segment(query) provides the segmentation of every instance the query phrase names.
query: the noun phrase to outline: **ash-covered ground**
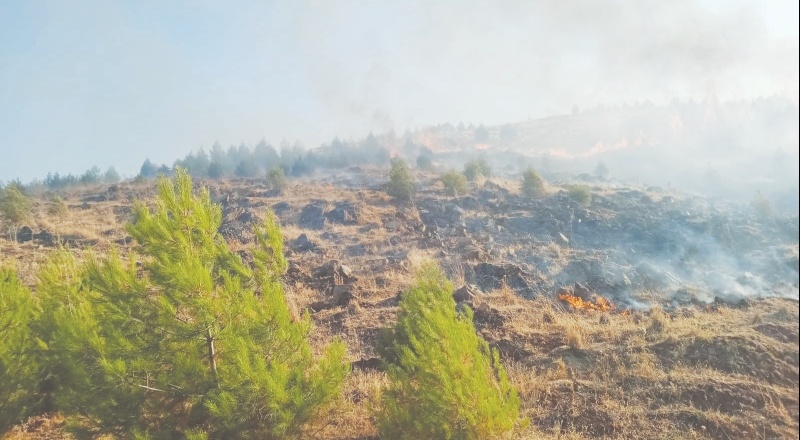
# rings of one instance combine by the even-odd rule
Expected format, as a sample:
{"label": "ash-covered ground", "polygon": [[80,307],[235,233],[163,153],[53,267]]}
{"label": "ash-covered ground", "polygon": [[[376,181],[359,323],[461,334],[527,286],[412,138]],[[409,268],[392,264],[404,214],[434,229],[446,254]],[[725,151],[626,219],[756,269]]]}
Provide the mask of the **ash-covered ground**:
{"label": "ash-covered ground", "polygon": [[[544,174],[547,189],[540,198],[521,196],[519,176],[507,170],[495,177],[471,183],[467,195],[447,196],[437,172],[415,171],[419,190],[412,201],[399,201],[386,195],[387,168],[351,168],[291,182],[283,192],[271,190],[263,179],[194,182],[197,189],[206,185],[224,217],[219,231],[246,262],[253,249],[252,227],[271,210],[280,218],[289,269],[283,277],[287,301],[296,314],[309,313],[316,327],[311,335],[313,347],[323,347],[333,338],[344,339],[353,368],[341,402],[313,438],[344,439],[378,438],[371,411],[385,381],[376,347],[381,332],[396,322],[399,298],[412,282],[414,262],[427,255],[437,259],[453,282],[458,307],[470,306],[477,331],[499,354],[523,400],[522,413],[532,422],[521,438],[796,438],[798,430],[798,214],[781,212],[765,203],[725,202],[671,190],[591,177]],[[122,226],[131,219],[133,200],[153,202],[154,181],[77,189],[63,195],[69,209],[58,217],[47,210],[52,193],[37,195],[35,221],[19,231],[17,244],[0,237],[2,261],[12,260],[26,283],[35,288],[38,268],[62,245],[83,258],[86,247],[100,254],[116,249],[126,255],[137,248]],[[11,438],[67,438],[58,414],[42,419],[54,428],[18,427]],[[591,198],[584,204],[568,191],[575,184],[585,185]]]}
{"label": "ash-covered ground", "polygon": [[[663,188],[634,186],[599,178],[583,177],[592,199],[586,204],[573,199],[565,188],[576,179],[549,181],[546,195],[533,199],[520,195],[518,177],[512,174],[478,181],[467,195],[450,198],[433,175],[420,175],[420,191],[412,202],[396,204],[396,209],[382,212],[380,222],[363,219],[364,202],[343,200],[320,200],[299,206],[284,202],[274,208],[289,225],[299,213],[298,227],[320,230],[331,224],[359,224],[366,233],[376,228],[386,232],[385,247],[371,243],[348,242],[343,250],[347,257],[381,256],[390,261],[401,261],[408,246],[432,251],[453,276],[487,292],[504,284],[525,298],[556,294],[561,288],[605,297],[621,308],[647,308],[657,305],[668,307],[717,301],[734,302],[761,297],[798,298],[798,214],[777,213],[768,204],[724,202]],[[374,171],[351,169],[348,173],[326,177],[321,182],[356,192],[366,190],[379,191],[386,178]]]}

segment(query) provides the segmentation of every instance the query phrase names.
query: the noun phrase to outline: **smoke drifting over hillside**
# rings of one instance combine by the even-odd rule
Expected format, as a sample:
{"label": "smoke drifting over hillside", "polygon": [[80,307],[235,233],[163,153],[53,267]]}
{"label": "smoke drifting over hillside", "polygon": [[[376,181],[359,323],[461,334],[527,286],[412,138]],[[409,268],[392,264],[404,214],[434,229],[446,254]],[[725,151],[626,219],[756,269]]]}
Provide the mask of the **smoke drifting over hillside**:
{"label": "smoke drifting over hillside", "polygon": [[665,105],[674,100],[735,100],[777,95],[798,103],[798,4],[787,1],[717,0],[664,2],[604,0],[600,1],[390,2],[195,3],[121,5],[110,2],[88,5],[54,3],[41,7],[20,3],[0,6],[0,51],[3,55],[0,145],[11,159],[0,162],[0,179],[43,177],[48,171],[78,172],[94,165],[114,165],[124,174],[134,174],[146,156],[162,164],[218,140],[224,145],[298,139],[311,148],[334,137],[361,138],[369,132],[400,132],[446,121],[493,125],[567,113],[575,103],[582,109],[648,101]]}

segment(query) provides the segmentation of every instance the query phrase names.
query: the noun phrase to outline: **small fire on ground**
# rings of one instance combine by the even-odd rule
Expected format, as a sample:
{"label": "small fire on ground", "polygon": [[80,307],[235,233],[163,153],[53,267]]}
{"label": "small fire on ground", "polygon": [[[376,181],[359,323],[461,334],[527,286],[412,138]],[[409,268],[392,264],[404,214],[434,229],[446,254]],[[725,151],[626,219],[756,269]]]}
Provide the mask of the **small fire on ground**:
{"label": "small fire on ground", "polygon": [[559,289],[558,294],[558,298],[562,301],[568,304],[574,309],[593,310],[609,312],[614,310],[615,307],[610,300],[590,291],[578,283],[571,289],[565,288]]}
{"label": "small fire on ground", "polygon": [[580,297],[567,293],[559,293],[559,299],[569,304],[572,308],[579,309],[589,310],[610,311],[614,310],[614,305],[607,299],[598,295],[593,295],[593,299],[585,300]]}

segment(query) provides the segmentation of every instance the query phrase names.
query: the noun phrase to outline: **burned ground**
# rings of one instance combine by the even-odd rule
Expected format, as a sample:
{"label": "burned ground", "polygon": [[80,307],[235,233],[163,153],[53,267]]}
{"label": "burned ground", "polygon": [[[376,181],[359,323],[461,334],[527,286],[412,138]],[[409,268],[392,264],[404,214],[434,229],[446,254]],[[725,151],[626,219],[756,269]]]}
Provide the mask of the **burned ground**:
{"label": "burned ground", "polygon": [[[309,312],[316,325],[313,335],[318,347],[335,336],[345,339],[354,368],[342,401],[312,436],[322,438],[374,438],[371,409],[385,380],[375,347],[381,330],[394,323],[398,299],[411,280],[411,265],[424,255],[437,259],[458,288],[458,307],[471,306],[479,333],[499,351],[523,400],[523,412],[532,422],[522,438],[727,438],[796,438],[798,434],[798,216],[766,216],[746,206],[728,204],[657,188],[640,188],[606,182],[591,185],[592,200],[587,206],[572,199],[563,184],[551,183],[542,198],[523,198],[514,179],[495,179],[474,183],[469,195],[449,198],[433,174],[419,174],[420,190],[414,202],[395,202],[381,190],[386,178],[381,170],[361,169],[341,175],[293,183],[281,193],[269,191],[262,180],[207,182],[212,198],[223,210],[221,233],[246,262],[253,239],[251,229],[271,209],[280,217],[289,267],[284,277],[288,301],[295,313]],[[59,244],[79,251],[107,252],[114,245],[124,252],[134,246],[122,227],[131,217],[130,201],[152,199],[152,183],[128,183],[109,188],[78,190],[63,195],[70,209],[64,216],[47,214],[47,193],[38,198],[35,221],[18,245],[0,237],[1,259],[15,262],[27,284],[34,284],[36,269]],[[10,438],[59,438],[59,417],[18,426]],[[561,294],[580,299],[584,304],[607,300],[609,308],[575,308],[558,298]]]}

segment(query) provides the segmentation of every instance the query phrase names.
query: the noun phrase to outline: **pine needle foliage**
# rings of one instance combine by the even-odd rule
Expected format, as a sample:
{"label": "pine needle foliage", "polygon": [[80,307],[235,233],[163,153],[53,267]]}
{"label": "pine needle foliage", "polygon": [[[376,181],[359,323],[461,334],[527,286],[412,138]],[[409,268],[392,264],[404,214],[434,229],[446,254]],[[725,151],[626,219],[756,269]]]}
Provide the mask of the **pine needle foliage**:
{"label": "pine needle foliage", "polygon": [[463,174],[454,170],[450,170],[441,176],[441,180],[448,195],[455,196],[466,194],[469,190],[467,179]]}
{"label": "pine needle foliage", "polygon": [[387,188],[387,193],[391,196],[403,200],[409,200],[416,194],[416,181],[407,164],[402,158],[396,157],[391,160],[391,165],[389,173],[389,180]]}
{"label": "pine needle foliage", "polygon": [[523,196],[530,198],[539,197],[544,194],[544,181],[536,170],[532,168],[528,168],[523,172],[521,185]]}
{"label": "pine needle foliage", "polygon": [[207,189],[195,197],[187,171],[178,169],[174,180],[159,178],[157,204],[153,212],[144,203],[136,203],[134,220],[126,229],[138,244],[141,259],[134,255],[126,260],[114,254],[104,258],[90,257],[80,284],[82,302],[72,309],[56,307],[55,313],[62,315],[53,351],[65,353],[67,377],[57,405],[69,414],[82,416],[78,421],[84,432],[75,431],[82,436],[109,434],[119,437],[150,438],[237,438],[278,439],[296,436],[336,398],[350,366],[345,362],[345,346],[339,341],[332,343],[318,360],[312,356],[308,335],[312,327],[308,315],[293,322],[279,277],[286,267],[279,224],[272,215],[255,231],[257,240],[253,267],[246,265],[217,232],[222,218],[220,208],[211,202]]}
{"label": "pine needle foliage", "polygon": [[466,178],[470,181],[474,181],[481,177],[488,178],[492,176],[492,172],[491,167],[488,163],[485,158],[477,158],[479,159],[474,159],[467,162],[464,167],[464,174]]}
{"label": "pine needle foliage", "polygon": [[281,191],[287,187],[287,181],[284,170],[281,166],[275,166],[267,172],[266,179],[268,183],[272,189]]}
{"label": "pine needle foliage", "polygon": [[499,355],[477,334],[472,322],[473,312],[467,307],[459,314],[452,298],[452,286],[435,262],[424,262],[417,270],[415,283],[402,297],[397,325],[381,338],[380,351],[385,360],[390,384],[382,396],[382,409],[377,419],[382,438],[393,439],[490,439],[509,433],[519,422],[520,400],[499,359]]}
{"label": "pine needle foliage", "polygon": [[0,215],[12,233],[15,242],[16,240],[16,231],[23,223],[31,219],[31,215],[33,204],[29,197],[24,194],[19,185],[12,184],[8,186],[0,192]]}
{"label": "pine needle foliage", "polygon": [[29,415],[37,405],[36,395],[29,390],[38,378],[37,361],[35,353],[35,341],[30,332],[30,323],[36,319],[37,312],[29,290],[21,282],[13,270],[6,267],[0,267],[0,435]]}

